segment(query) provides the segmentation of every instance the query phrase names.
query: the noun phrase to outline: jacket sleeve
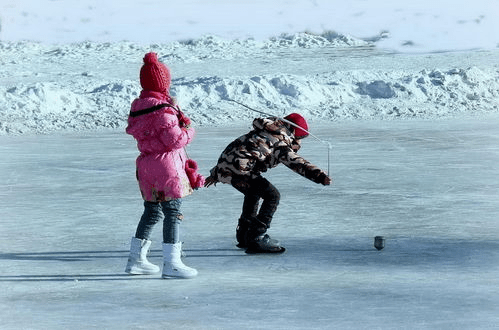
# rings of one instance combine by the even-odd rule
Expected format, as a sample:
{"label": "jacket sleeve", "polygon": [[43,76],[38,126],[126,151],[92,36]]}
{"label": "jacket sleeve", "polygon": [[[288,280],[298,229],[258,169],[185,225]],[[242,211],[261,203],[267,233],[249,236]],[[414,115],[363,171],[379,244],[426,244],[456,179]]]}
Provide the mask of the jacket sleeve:
{"label": "jacket sleeve", "polygon": [[169,113],[165,113],[159,126],[160,132],[159,137],[163,144],[172,150],[179,149],[183,148],[192,141],[195,135],[195,131],[194,128],[180,128],[179,123],[177,116]]}
{"label": "jacket sleeve", "polygon": [[316,183],[323,183],[327,175],[324,171],[309,162],[299,155],[288,148],[280,148],[278,156],[281,162],[286,166],[295,172]]}

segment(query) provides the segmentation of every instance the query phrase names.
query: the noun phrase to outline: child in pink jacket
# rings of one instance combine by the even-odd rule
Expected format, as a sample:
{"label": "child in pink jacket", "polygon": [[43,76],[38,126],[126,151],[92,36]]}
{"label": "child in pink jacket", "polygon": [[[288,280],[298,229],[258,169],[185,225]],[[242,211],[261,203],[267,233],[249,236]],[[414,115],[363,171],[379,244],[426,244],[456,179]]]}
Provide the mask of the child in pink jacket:
{"label": "child in pink jacket", "polygon": [[182,198],[192,193],[194,188],[202,187],[205,178],[196,173],[197,165],[193,160],[188,160],[184,147],[192,141],[196,131],[190,126],[190,119],[182,113],[175,101],[169,94],[171,79],[169,69],[159,61],[156,53],[147,53],[144,58],[144,63],[140,71],[140,82],[143,89],[139,97],[132,102],[126,132],[135,138],[140,154],[136,161],[137,179],[144,202],[144,212],[139,222],[135,235],[131,241],[130,254],[125,271],[130,274],[154,274],[160,271],[159,267],[147,261],[147,254],[151,243],[149,239],[152,229],[156,223],[163,221],[163,254],[164,260],[162,278],[190,278],[197,275],[197,270],[184,265],[180,258],[181,252],[181,243],[179,239],[179,226],[183,218],[180,209]]}

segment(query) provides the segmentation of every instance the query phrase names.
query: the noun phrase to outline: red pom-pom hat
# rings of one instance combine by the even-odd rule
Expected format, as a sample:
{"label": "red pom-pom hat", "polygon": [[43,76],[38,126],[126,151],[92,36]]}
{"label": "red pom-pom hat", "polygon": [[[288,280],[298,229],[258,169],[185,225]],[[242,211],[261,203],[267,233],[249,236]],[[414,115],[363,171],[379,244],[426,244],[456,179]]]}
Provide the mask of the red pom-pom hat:
{"label": "red pom-pom hat", "polygon": [[140,71],[140,81],[141,85],[144,90],[159,92],[164,94],[168,94],[171,82],[171,77],[169,69],[165,65],[159,61],[156,53],[150,52],[145,55],[143,59],[144,63]]}

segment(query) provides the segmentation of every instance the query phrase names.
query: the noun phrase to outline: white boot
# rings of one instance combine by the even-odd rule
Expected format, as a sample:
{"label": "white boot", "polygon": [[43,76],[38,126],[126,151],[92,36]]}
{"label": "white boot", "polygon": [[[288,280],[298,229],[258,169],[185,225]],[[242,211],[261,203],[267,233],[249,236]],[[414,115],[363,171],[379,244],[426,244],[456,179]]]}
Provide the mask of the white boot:
{"label": "white boot", "polygon": [[140,239],[133,237],[130,244],[130,253],[125,271],[126,272],[133,275],[144,275],[155,274],[161,271],[159,267],[151,263],[147,259],[147,254],[151,245],[151,241],[143,239]]}
{"label": "white boot", "polygon": [[183,264],[181,260],[181,251],[182,243],[170,244],[163,243],[163,253],[164,261],[162,277],[165,278],[191,278],[195,277],[198,273],[196,269],[191,268]]}

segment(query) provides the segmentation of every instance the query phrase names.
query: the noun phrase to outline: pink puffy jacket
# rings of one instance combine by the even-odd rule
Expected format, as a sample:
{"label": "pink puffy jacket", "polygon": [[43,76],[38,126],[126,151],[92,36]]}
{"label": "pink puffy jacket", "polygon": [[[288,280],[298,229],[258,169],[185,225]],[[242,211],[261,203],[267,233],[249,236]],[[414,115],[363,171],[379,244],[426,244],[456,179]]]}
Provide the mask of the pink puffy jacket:
{"label": "pink puffy jacket", "polygon": [[191,142],[196,132],[193,128],[187,129],[179,126],[179,111],[172,107],[165,107],[148,113],[137,115],[136,112],[165,103],[174,103],[169,97],[159,93],[147,91],[143,91],[138,99],[134,100],[131,106],[131,114],[128,119],[128,126],[125,131],[137,140],[137,144],[140,154],[136,161],[137,171],[137,178],[142,196],[145,201],[160,202],[184,197],[192,193],[192,189],[185,168],[187,157],[184,147]]}

